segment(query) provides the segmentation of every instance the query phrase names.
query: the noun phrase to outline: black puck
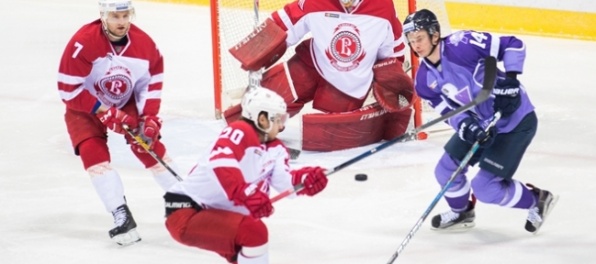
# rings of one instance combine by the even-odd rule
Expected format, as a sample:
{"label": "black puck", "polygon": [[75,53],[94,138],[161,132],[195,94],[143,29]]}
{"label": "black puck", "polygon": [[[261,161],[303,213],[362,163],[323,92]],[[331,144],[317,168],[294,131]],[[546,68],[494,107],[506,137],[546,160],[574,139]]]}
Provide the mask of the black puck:
{"label": "black puck", "polygon": [[359,173],[361,174],[356,174],[355,176],[355,180],[358,181],[366,181],[368,177],[366,174]]}

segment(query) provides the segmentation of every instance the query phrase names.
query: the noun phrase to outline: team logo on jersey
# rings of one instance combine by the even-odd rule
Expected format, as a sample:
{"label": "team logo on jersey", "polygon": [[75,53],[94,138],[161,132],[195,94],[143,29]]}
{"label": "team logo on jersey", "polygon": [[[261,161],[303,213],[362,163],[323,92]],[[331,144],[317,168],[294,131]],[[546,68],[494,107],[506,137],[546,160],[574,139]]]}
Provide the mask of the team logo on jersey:
{"label": "team logo on jersey", "polygon": [[429,86],[430,89],[434,90],[438,85],[438,84],[437,80],[433,80],[433,81]]}
{"label": "team logo on jersey", "polygon": [[451,100],[460,105],[464,105],[471,102],[472,100],[471,92],[470,91],[470,87],[466,85],[466,86],[460,89],[457,88],[454,84],[450,83],[447,83],[442,86],[441,92],[445,95]]}
{"label": "team logo on jersey", "polygon": [[468,40],[465,36],[465,32],[461,31],[451,34],[448,39],[449,44],[451,44],[457,46],[460,42],[465,43],[469,42],[468,41]]}
{"label": "team logo on jersey", "polygon": [[106,73],[102,78],[95,82],[95,88],[100,100],[104,103],[110,103],[116,105],[120,103],[131,95],[133,90],[132,86],[132,80],[130,71],[126,68],[121,66],[117,66],[109,69]]}
{"label": "team logo on jersey", "polygon": [[334,31],[334,36],[331,41],[330,46],[326,49],[325,53],[333,66],[340,71],[349,71],[359,66],[360,62],[362,61],[366,54],[363,49],[358,28],[354,25],[349,23],[342,23],[337,26]]}

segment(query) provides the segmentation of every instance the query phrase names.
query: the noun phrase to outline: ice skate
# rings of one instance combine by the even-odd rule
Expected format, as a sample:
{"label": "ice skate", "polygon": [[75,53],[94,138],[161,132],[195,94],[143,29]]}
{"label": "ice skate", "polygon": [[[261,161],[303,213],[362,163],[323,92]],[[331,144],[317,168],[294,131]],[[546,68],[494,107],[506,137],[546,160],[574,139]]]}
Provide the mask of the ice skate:
{"label": "ice skate", "polygon": [[526,185],[531,188],[531,191],[535,193],[537,197],[537,202],[535,206],[529,209],[528,217],[525,225],[525,229],[529,232],[536,234],[541,227],[558,200],[558,196],[554,196],[550,191],[544,190],[539,189],[534,186],[530,184]]}
{"label": "ice skate", "polygon": [[114,218],[114,222],[116,227],[110,230],[109,233],[110,238],[114,241],[119,245],[124,246],[130,245],[140,241],[141,239],[139,235],[136,230],[137,225],[127,205],[124,204],[112,212]]}
{"label": "ice skate", "polygon": [[474,220],[475,220],[474,202],[470,201],[468,209],[462,212],[455,212],[451,210],[437,215],[433,217],[431,222],[432,230],[440,231],[445,230],[453,231],[469,229],[475,226]]}

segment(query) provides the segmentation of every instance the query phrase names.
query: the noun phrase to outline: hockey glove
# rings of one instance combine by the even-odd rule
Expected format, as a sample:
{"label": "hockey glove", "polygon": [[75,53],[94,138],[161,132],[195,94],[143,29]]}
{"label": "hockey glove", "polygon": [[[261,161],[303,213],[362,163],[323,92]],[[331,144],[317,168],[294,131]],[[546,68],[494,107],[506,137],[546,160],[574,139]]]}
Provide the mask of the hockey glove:
{"label": "hockey glove", "polygon": [[274,210],[272,205],[270,199],[267,194],[257,189],[252,185],[247,185],[239,191],[237,191],[232,199],[235,205],[242,205],[246,207],[249,211],[252,217],[257,219],[270,216]]}
{"label": "hockey glove", "polygon": [[468,117],[461,121],[458,127],[458,132],[459,138],[471,144],[473,144],[478,141],[481,147],[487,147],[491,145],[494,141],[494,136],[496,133],[496,129],[493,125],[487,133],[474,118]]}
{"label": "hockey glove", "polygon": [[322,191],[326,187],[328,180],[326,176],[323,168],[319,167],[305,167],[300,169],[292,171],[292,181],[295,186],[301,183],[305,186],[303,189],[297,192],[298,195],[302,195],[313,196]]}
{"label": "hockey glove", "polygon": [[161,119],[156,116],[144,116],[140,118],[139,125],[139,136],[145,141],[151,150],[156,141],[160,138]]}
{"label": "hockey glove", "polygon": [[495,95],[493,106],[495,112],[500,111],[503,117],[507,117],[514,113],[518,109],[521,104],[520,87],[520,82],[514,78],[508,77],[506,78],[497,80],[496,84],[493,90],[493,94]]}
{"label": "hockey glove", "polygon": [[122,127],[125,124],[132,128],[134,128],[138,126],[137,122],[129,115],[123,111],[120,110],[115,107],[110,107],[106,112],[96,114],[97,118],[109,129],[117,133],[124,134],[125,132]]}

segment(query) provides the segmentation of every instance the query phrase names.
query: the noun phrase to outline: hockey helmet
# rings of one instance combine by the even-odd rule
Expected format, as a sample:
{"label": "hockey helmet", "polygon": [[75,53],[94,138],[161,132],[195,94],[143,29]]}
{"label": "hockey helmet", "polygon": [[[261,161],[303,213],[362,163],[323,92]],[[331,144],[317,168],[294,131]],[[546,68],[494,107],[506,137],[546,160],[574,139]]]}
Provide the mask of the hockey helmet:
{"label": "hockey helmet", "polygon": [[131,15],[131,18],[134,14],[134,7],[131,0],[100,0],[98,1],[99,5],[99,9],[102,20],[105,20],[110,12],[129,11],[130,11]]}
{"label": "hockey helmet", "polygon": [[257,86],[249,89],[244,95],[241,104],[242,111],[241,116],[254,122],[257,128],[266,133],[267,133],[271,130],[272,126],[267,129],[260,128],[258,120],[259,116],[264,111],[267,115],[268,119],[272,122],[278,122],[283,126],[288,118],[287,110],[287,106],[283,98],[275,92],[263,87]]}
{"label": "hockey helmet", "polygon": [[421,9],[407,16],[403,24],[403,34],[406,35],[411,32],[413,32],[421,30],[425,30],[431,35],[438,32],[440,37],[440,25],[436,16],[433,12],[427,9]]}

